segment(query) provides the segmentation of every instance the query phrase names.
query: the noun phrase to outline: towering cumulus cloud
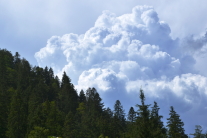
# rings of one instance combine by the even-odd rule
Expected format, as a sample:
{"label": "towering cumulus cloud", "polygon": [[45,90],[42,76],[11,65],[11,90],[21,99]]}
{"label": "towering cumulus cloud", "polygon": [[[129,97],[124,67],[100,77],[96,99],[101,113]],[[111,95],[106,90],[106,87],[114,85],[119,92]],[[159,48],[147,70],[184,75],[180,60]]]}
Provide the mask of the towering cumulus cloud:
{"label": "towering cumulus cloud", "polygon": [[[161,108],[161,111],[165,118],[168,118],[169,106],[174,106],[181,115],[186,125],[186,129],[193,131],[194,125],[197,124],[205,125],[207,113],[206,107],[207,103],[207,77],[197,74],[199,73],[195,66],[197,62],[196,56],[202,50],[204,42],[198,44],[202,45],[198,47],[188,45],[188,40],[182,41],[176,38],[175,40],[170,37],[170,27],[164,21],[160,21],[158,15],[153,7],[145,6],[137,6],[133,8],[132,13],[118,16],[108,11],[103,11],[102,15],[96,20],[95,25],[83,34],[79,35],[70,33],[62,36],[53,36],[48,40],[47,45],[34,55],[40,66],[50,66],[54,68],[55,73],[61,76],[65,70],[78,90],[93,87],[97,88],[103,98],[105,105],[112,107],[116,99],[120,99],[128,113],[129,106],[133,106],[140,102],[138,97],[140,86],[144,89],[148,102],[153,104],[153,100],[157,101]],[[196,44],[198,40],[191,40]],[[199,119],[193,120],[194,116]]]}

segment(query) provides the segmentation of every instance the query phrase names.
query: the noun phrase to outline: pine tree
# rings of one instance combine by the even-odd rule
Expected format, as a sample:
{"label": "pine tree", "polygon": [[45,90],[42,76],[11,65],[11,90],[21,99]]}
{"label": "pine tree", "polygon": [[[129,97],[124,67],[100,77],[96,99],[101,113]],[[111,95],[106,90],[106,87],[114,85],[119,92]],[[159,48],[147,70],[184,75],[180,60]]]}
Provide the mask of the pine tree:
{"label": "pine tree", "polygon": [[10,111],[8,117],[8,122],[7,129],[8,127],[7,136],[9,138],[21,138],[25,137],[27,128],[26,130],[27,124],[26,126],[27,116],[27,110],[21,96],[21,90],[17,89],[13,95],[12,98],[10,107]]}
{"label": "pine tree", "polygon": [[125,115],[123,107],[121,104],[122,103],[118,100],[116,100],[114,107],[114,116],[117,116],[120,121],[126,120],[125,119]]}
{"label": "pine tree", "polygon": [[151,127],[153,138],[158,138],[165,137],[166,135],[166,131],[167,131],[163,124],[163,121],[162,123],[161,118],[163,118],[163,116],[160,116],[159,113],[159,109],[160,109],[157,104],[158,103],[154,102],[154,106],[152,108],[150,116]]}
{"label": "pine tree", "polygon": [[15,69],[14,71],[13,57],[10,51],[9,51],[5,49],[0,49],[0,137],[5,137],[7,126],[7,119],[9,110],[11,95],[11,91],[12,93],[14,88],[15,89],[16,87],[14,81],[16,73]]}
{"label": "pine tree", "polygon": [[71,79],[67,76],[66,72],[64,70],[62,78],[61,87],[62,88],[65,86],[63,85],[67,85],[71,83]]}
{"label": "pine tree", "polygon": [[[64,123],[63,119],[64,117],[62,112],[60,112],[56,105],[55,101],[50,101],[52,102],[46,101],[46,104],[45,105],[50,107],[46,107],[47,110],[48,108],[47,114],[48,112],[45,122],[45,126],[48,130],[49,129],[51,137],[52,136],[61,136],[62,133],[63,121]],[[44,103],[43,104],[44,106]]]}
{"label": "pine tree", "polygon": [[113,120],[113,111],[111,111],[111,110],[109,107],[105,109],[104,108],[103,113],[100,119],[99,118],[99,122],[100,126],[99,124],[101,134],[104,136],[106,136],[113,137],[114,131],[112,124]]}
{"label": "pine tree", "polygon": [[124,111],[123,106],[122,106],[120,101],[118,100],[117,99],[114,105],[114,113],[113,111],[114,115],[113,119],[114,131],[114,137],[119,137],[124,134],[126,126],[125,114]]}
{"label": "pine tree", "polygon": [[79,94],[79,103],[84,102],[86,102],[86,98],[85,94],[83,90],[81,90]]}
{"label": "pine tree", "polygon": [[[89,133],[88,129],[89,129],[88,127],[90,123],[90,121],[88,121],[88,112],[87,112],[85,103],[81,102],[76,110],[77,110],[76,114],[74,115],[72,120],[70,122],[74,119],[75,121],[75,125],[72,127],[75,127],[77,132],[78,132],[76,137],[79,138],[81,138],[88,137]],[[66,124],[63,124],[67,126],[67,117],[65,121]],[[72,116],[72,114],[69,115]]]}
{"label": "pine tree", "polygon": [[150,115],[149,106],[151,105],[146,105],[145,102],[145,97],[144,93],[142,89],[140,89],[140,93],[141,105],[137,104],[136,106],[138,107],[138,112],[137,110],[138,115],[136,121],[136,131],[139,138],[150,138],[152,137],[150,125]]}
{"label": "pine tree", "polygon": [[98,137],[100,134],[99,120],[102,114],[103,110],[103,106],[102,99],[101,99],[99,94],[95,88],[88,88],[86,91],[86,113],[82,120],[86,126],[86,124],[89,126],[85,127],[88,132],[89,132],[88,135],[90,137]]}
{"label": "pine tree", "polygon": [[64,71],[61,84],[61,89],[59,93],[59,106],[60,110],[64,112],[66,114],[71,111],[71,113],[72,111],[75,115],[76,109],[78,106],[78,95],[75,89],[74,88],[73,84],[72,84],[70,79]]}
{"label": "pine tree", "polygon": [[183,129],[184,124],[181,120],[179,115],[176,112],[173,107],[172,105],[170,108],[170,114],[169,112],[170,118],[166,119],[168,120],[167,124],[168,130],[168,137],[171,138],[188,138],[188,137],[185,133],[184,127]]}
{"label": "pine tree", "polygon": [[136,137],[137,136],[135,128],[136,128],[135,125],[136,117],[137,113],[135,112],[133,107],[130,107],[130,111],[129,109],[127,120],[128,118],[127,126],[127,130],[126,134],[127,138]]}
{"label": "pine tree", "polygon": [[28,101],[29,93],[28,88],[30,80],[31,68],[30,64],[29,63],[26,59],[23,58],[17,66],[17,74],[16,81],[17,87],[16,91],[12,94],[12,99],[10,104],[10,108],[8,118],[8,122],[7,127],[8,131],[7,132],[7,136],[10,138],[20,138],[25,137],[27,128],[27,124],[28,108]]}
{"label": "pine tree", "polygon": [[86,106],[88,111],[93,113],[97,115],[100,115],[101,111],[102,113],[103,107],[103,103],[101,101],[103,100],[101,99],[99,94],[95,88],[88,88],[86,91]]}
{"label": "pine tree", "polygon": [[19,64],[21,62],[20,55],[17,51],[14,56],[14,64],[15,66]]}
{"label": "pine tree", "polygon": [[78,132],[77,131],[75,122],[76,120],[75,119],[75,115],[71,112],[69,112],[66,116],[63,129],[63,137],[66,138],[74,138],[78,136]]}
{"label": "pine tree", "polygon": [[135,112],[133,107],[130,107],[130,109],[128,113],[128,121],[130,122],[134,122],[136,118],[136,112]]}
{"label": "pine tree", "polygon": [[206,134],[202,134],[202,127],[200,125],[196,125],[195,128],[195,133],[190,135],[194,135],[194,138],[204,138],[204,135]]}
{"label": "pine tree", "polygon": [[27,135],[29,134],[32,129],[36,126],[42,127],[46,127],[44,126],[44,122],[45,120],[43,116],[42,118],[42,104],[47,101],[47,96],[49,89],[49,87],[44,82],[43,69],[38,67],[36,67],[32,70],[34,71],[33,78],[31,82],[30,87],[31,88],[29,97],[28,106],[28,110],[27,127]]}

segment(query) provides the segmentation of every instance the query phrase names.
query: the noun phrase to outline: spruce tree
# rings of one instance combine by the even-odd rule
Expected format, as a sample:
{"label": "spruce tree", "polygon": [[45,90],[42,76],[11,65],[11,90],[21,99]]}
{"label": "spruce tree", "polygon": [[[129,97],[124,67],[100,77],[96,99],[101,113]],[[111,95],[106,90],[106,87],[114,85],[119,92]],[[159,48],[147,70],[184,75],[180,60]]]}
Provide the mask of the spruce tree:
{"label": "spruce tree", "polygon": [[73,84],[72,84],[70,79],[64,71],[61,84],[61,89],[59,93],[59,99],[58,103],[60,110],[64,112],[66,116],[70,111],[73,112],[75,115],[76,109],[78,106],[78,95],[75,89],[74,88]]}
{"label": "spruce tree", "polygon": [[185,133],[184,127],[183,129],[184,124],[181,120],[179,115],[176,112],[173,107],[172,105],[170,108],[170,114],[169,112],[170,117],[166,120],[168,120],[167,124],[168,132],[168,137],[171,138],[188,138],[188,137]]}
{"label": "spruce tree", "polygon": [[101,99],[99,94],[95,88],[88,88],[86,91],[86,103],[87,109],[88,111],[97,115],[100,115],[103,109],[103,106],[102,99]]}
{"label": "spruce tree", "polygon": [[52,102],[46,101],[47,102],[46,106],[50,106],[45,108],[48,109],[47,114],[48,112],[45,122],[45,126],[48,130],[49,129],[51,137],[52,136],[61,136],[62,133],[63,121],[64,123],[63,119],[64,117],[62,112],[60,112],[56,105],[55,101],[50,101]]}
{"label": "spruce tree", "polygon": [[202,127],[200,125],[196,125],[195,128],[195,133],[193,134],[194,136],[194,138],[201,138],[203,136],[202,131]]}
{"label": "spruce tree", "polygon": [[131,138],[132,137],[136,137],[137,136],[136,131],[135,123],[137,115],[137,113],[135,112],[133,107],[130,107],[130,111],[129,109],[127,120],[128,118],[127,127],[127,132],[126,133],[127,137]]}
{"label": "spruce tree", "polygon": [[88,88],[86,91],[86,111],[87,111],[82,121],[89,124],[88,125],[87,127],[86,127],[89,133],[88,133],[90,137],[98,137],[100,134],[99,120],[103,112],[103,106],[102,99],[101,99],[99,94],[95,88]]}
{"label": "spruce tree", "polygon": [[141,105],[137,104],[136,106],[138,107],[138,112],[137,110],[138,115],[136,121],[136,132],[138,137],[141,138],[150,138],[152,137],[150,125],[150,113],[149,106],[151,105],[146,105],[145,102],[145,97],[144,93],[142,89],[140,89],[140,96],[139,96],[141,101]]}
{"label": "spruce tree", "polygon": [[86,98],[85,94],[83,90],[81,90],[79,94],[79,103],[84,102],[85,103],[86,102]]}
{"label": "spruce tree", "polygon": [[8,117],[8,122],[7,129],[8,129],[7,133],[7,137],[10,138],[21,138],[25,137],[27,128],[25,127],[27,127],[26,123],[27,119],[27,110],[25,106],[24,101],[23,102],[20,92],[21,94],[21,90],[19,89],[17,89],[13,95],[12,98],[10,106],[10,111]]}
{"label": "spruce tree", "polygon": [[136,112],[135,112],[133,107],[130,107],[130,109],[128,113],[128,121],[132,123],[133,122],[136,120]]}
{"label": "spruce tree", "polygon": [[4,138],[6,133],[7,127],[7,119],[9,110],[11,95],[13,91],[16,87],[15,83],[14,79],[15,80],[16,71],[14,69],[13,57],[10,51],[9,51],[5,49],[0,49],[0,137]]}
{"label": "spruce tree", "polygon": [[64,123],[63,131],[62,134],[63,132],[63,137],[66,138],[74,138],[78,136],[78,133],[76,128],[75,115],[71,112],[69,112],[66,116]]}
{"label": "spruce tree", "polygon": [[7,136],[10,138],[21,138],[26,136],[27,125],[28,107],[29,92],[28,90],[30,85],[29,84],[30,81],[31,67],[29,63],[25,58],[21,59],[16,68],[17,74],[16,81],[17,87],[16,91],[12,94],[12,99],[10,104],[10,108],[8,118],[8,122],[7,127],[8,131],[7,132]]}
{"label": "spruce tree", "polygon": [[167,131],[163,124],[164,123],[160,120],[164,117],[160,115],[159,114],[159,109],[160,109],[157,104],[158,103],[154,102],[154,106],[153,106],[151,111],[150,118],[152,134],[153,138],[157,138],[166,137],[166,131]]}
{"label": "spruce tree", "polygon": [[122,103],[118,100],[117,99],[114,105],[114,116],[113,120],[115,127],[114,125],[115,129],[115,130],[117,134],[115,135],[113,136],[116,137],[118,136],[119,137],[125,132],[126,124],[125,115],[123,107],[121,104]]}
{"label": "spruce tree", "polygon": [[119,121],[125,120],[125,115],[123,107],[121,104],[122,103],[118,100],[116,100],[114,107],[114,116],[116,116],[121,120]]}
{"label": "spruce tree", "polygon": [[100,124],[99,126],[101,130],[102,131],[100,131],[103,136],[113,137],[114,130],[112,125],[113,115],[113,111],[111,111],[111,110],[109,107],[105,109],[104,108],[103,113],[100,119],[99,120],[99,124]]}

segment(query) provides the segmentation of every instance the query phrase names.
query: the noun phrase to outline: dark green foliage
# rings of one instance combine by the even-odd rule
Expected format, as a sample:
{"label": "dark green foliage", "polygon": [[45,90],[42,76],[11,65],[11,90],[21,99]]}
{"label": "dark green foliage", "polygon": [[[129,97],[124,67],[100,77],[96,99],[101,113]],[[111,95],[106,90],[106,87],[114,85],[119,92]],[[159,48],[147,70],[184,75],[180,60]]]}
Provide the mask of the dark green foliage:
{"label": "dark green foliage", "polygon": [[118,99],[115,103],[114,108],[114,115],[113,119],[114,131],[114,135],[115,133],[114,137],[120,137],[123,132],[125,132],[126,124],[125,115],[123,107],[121,104],[121,103]]}
{"label": "dark green foliage", "polygon": [[68,112],[72,112],[75,113],[76,111],[77,106],[78,108],[78,96],[76,90],[74,88],[73,84],[72,84],[70,79],[64,71],[61,84],[61,89],[58,96],[59,96],[59,102],[58,100],[60,110],[64,112],[66,114],[70,113]]}
{"label": "dark green foliage", "polygon": [[196,125],[195,128],[195,133],[191,135],[194,135],[194,138],[201,138],[203,136],[202,131],[202,127],[200,125]]}
{"label": "dark green foliage", "polygon": [[49,130],[42,127],[39,127],[38,126],[34,127],[34,130],[30,131],[30,132],[28,136],[28,138],[47,138],[47,137],[49,134]]}
{"label": "dark green foliage", "polygon": [[17,51],[14,56],[14,64],[15,66],[19,64],[21,62],[20,55]]}
{"label": "dark green foliage", "polygon": [[5,137],[6,131],[7,122],[7,118],[9,110],[10,102],[10,96],[11,98],[10,90],[8,89],[13,89],[15,86],[14,80],[15,74],[13,59],[13,58],[12,54],[8,51],[4,49],[0,49],[0,137]]}
{"label": "dark green foliage", "polygon": [[30,65],[28,61],[24,59],[22,59],[15,65],[17,70],[16,78],[16,84],[17,88],[14,93],[11,93],[12,100],[11,98],[10,108],[8,116],[8,122],[7,127],[8,131],[7,132],[7,136],[10,138],[20,138],[25,137],[27,128],[27,124],[28,106],[28,101],[29,93],[28,89],[31,71],[31,69]]}
{"label": "dark green foliage", "polygon": [[50,135],[55,136],[61,136],[62,134],[62,129],[64,118],[63,113],[60,111],[59,110],[57,107],[55,102],[53,101],[51,102],[46,102],[46,105],[45,106],[50,106],[47,108],[47,107],[45,108],[49,110],[46,112],[48,113],[47,116],[45,123],[45,127],[49,129],[50,133]]}
{"label": "dark green foliage", "polygon": [[151,126],[151,130],[154,130],[152,131],[152,135],[154,138],[158,138],[165,137],[166,135],[167,130],[166,129],[164,126],[162,120],[161,122],[161,118],[163,118],[163,116],[160,116],[159,113],[159,109],[160,109],[157,104],[158,103],[154,102],[154,106],[152,108],[150,118]]}
{"label": "dark green foliage", "polygon": [[86,102],[86,98],[85,94],[83,90],[81,90],[79,94],[79,103],[84,102],[85,103]]}
{"label": "dark green foliage", "polygon": [[[46,101],[37,107],[34,112],[32,118],[30,115],[29,126],[31,128],[38,126],[46,128],[49,130],[49,134],[53,136],[60,136],[62,133],[62,129],[64,118],[63,113],[61,113],[57,107],[56,103],[53,100],[52,102]],[[28,130],[29,132],[32,130]]]}
{"label": "dark green foliage", "polygon": [[65,86],[63,85],[67,85],[71,83],[71,81],[69,77],[67,75],[65,71],[64,70],[62,78],[61,87],[62,88]]}
{"label": "dark green foliage", "polygon": [[117,117],[120,121],[124,121],[125,119],[125,115],[123,107],[121,104],[122,103],[118,100],[117,100],[114,106],[114,116],[118,116]]}
{"label": "dark green foliage", "polygon": [[83,126],[83,130],[85,130],[81,133],[85,134],[83,133],[87,134],[86,137],[98,137],[100,134],[100,117],[102,116],[103,110],[103,105],[102,100],[99,95],[95,88],[88,88],[86,91],[86,98],[85,111],[83,116],[82,114],[82,119],[81,121]]}
{"label": "dark green foliage", "polygon": [[137,134],[139,138],[150,138],[152,137],[151,126],[150,117],[150,113],[149,106],[151,105],[146,105],[145,102],[145,97],[144,93],[142,89],[140,89],[140,95],[141,105],[137,104],[136,106],[138,107],[138,112],[137,110],[138,115],[136,121],[136,128]]}
{"label": "dark green foliage", "polygon": [[135,112],[133,107],[130,107],[130,109],[128,113],[128,121],[130,122],[134,122],[136,119],[136,112]]}
{"label": "dark green foliage", "polygon": [[102,136],[106,136],[113,137],[115,129],[114,131],[113,126],[113,122],[112,124],[113,120],[113,113],[110,108],[106,108],[108,109],[104,109],[103,113],[100,119],[99,120],[100,134],[102,134]]}
{"label": "dark green foliage", "polygon": [[62,133],[64,138],[75,138],[78,134],[76,127],[76,123],[75,120],[76,122],[74,114],[71,112],[69,112],[66,116],[63,129]]}
{"label": "dark green foliage", "polygon": [[136,137],[137,136],[136,131],[136,125],[135,120],[136,122],[136,117],[137,113],[135,112],[133,107],[130,107],[130,109],[128,113],[128,117],[127,128],[127,137],[131,138],[132,137]]}
{"label": "dark green foliage", "polygon": [[[145,96],[143,91],[141,88],[139,97],[141,101],[141,104],[137,104],[137,112],[132,106],[130,109],[126,120],[124,109],[119,100],[118,99],[115,103],[113,112],[110,108],[104,108],[101,97],[95,88],[89,88],[84,92],[82,89],[78,95],[70,79],[64,71],[61,82],[58,77],[54,75],[52,68],[47,67],[43,68],[37,66],[31,67],[28,61],[20,56],[17,51],[14,56],[8,51],[4,49],[0,49],[0,129],[0,138],[43,138],[52,137],[75,138],[126,138],[186,138],[187,136],[184,132],[184,123],[179,119],[179,115],[174,110],[171,106],[170,114],[170,118],[168,118],[168,133],[162,121],[161,122],[162,117],[159,113],[159,108],[156,102],[154,102],[154,106],[150,108],[150,105],[145,104]],[[206,137],[206,134],[201,134],[201,127],[196,126],[194,137]]]}
{"label": "dark green foliage", "polygon": [[86,91],[86,103],[87,109],[90,113],[90,111],[94,111],[95,114],[100,114],[102,111],[103,107],[103,103],[101,102],[102,100],[99,95],[99,94],[96,90],[95,88],[88,88]]}
{"label": "dark green foliage", "polygon": [[184,127],[183,129],[184,124],[181,120],[180,117],[175,111],[172,105],[170,108],[170,114],[169,112],[170,118],[166,119],[168,120],[167,124],[168,130],[168,137],[171,138],[188,138],[188,136],[183,132],[185,132]]}
{"label": "dark green foliage", "polygon": [[10,107],[10,111],[8,117],[8,122],[7,129],[8,127],[7,136],[9,138],[21,138],[25,137],[27,125],[27,109],[22,97],[21,96],[21,90],[17,89],[13,94]]}

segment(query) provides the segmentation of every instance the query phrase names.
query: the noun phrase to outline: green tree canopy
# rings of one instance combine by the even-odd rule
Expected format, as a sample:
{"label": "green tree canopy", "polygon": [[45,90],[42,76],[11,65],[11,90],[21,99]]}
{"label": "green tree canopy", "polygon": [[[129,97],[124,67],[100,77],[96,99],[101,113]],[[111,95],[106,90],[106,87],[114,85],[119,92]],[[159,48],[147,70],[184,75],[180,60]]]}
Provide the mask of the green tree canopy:
{"label": "green tree canopy", "polygon": [[168,137],[171,138],[188,138],[188,137],[185,133],[184,127],[183,129],[184,124],[181,120],[179,115],[176,112],[173,107],[172,105],[170,108],[170,114],[169,112],[170,117],[166,120],[168,120],[167,124],[168,130]]}

